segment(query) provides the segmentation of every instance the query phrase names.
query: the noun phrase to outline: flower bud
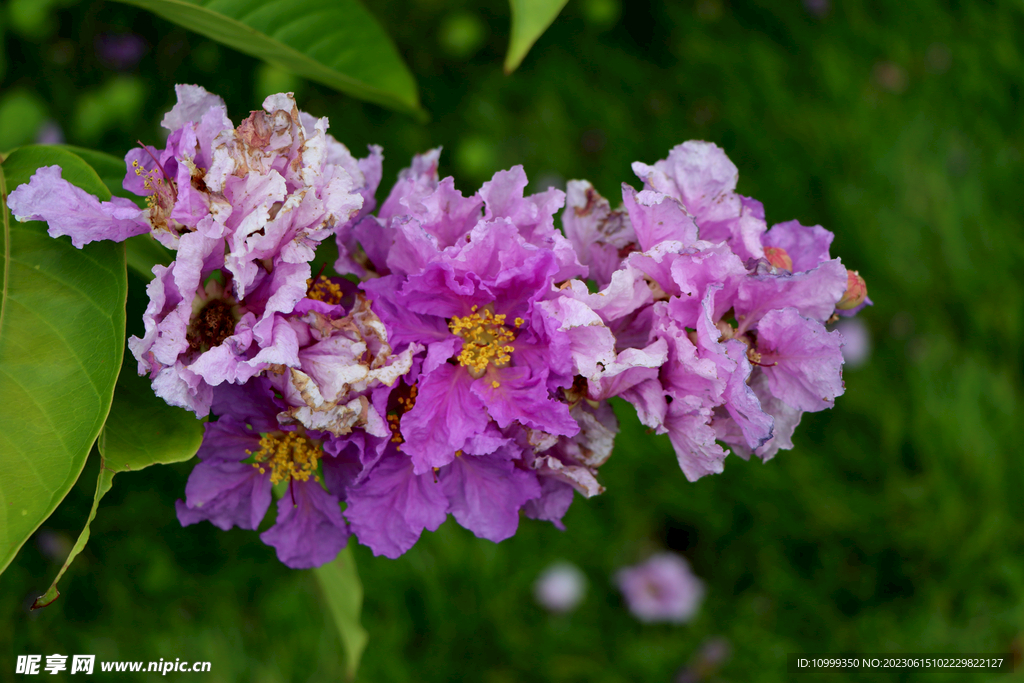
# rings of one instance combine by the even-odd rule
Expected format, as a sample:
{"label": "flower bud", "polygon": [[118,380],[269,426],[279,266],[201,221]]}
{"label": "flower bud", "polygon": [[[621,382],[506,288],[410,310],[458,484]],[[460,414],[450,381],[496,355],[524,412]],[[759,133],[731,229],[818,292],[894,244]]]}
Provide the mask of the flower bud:
{"label": "flower bud", "polygon": [[792,272],[793,268],[792,260],[785,249],[778,247],[769,246],[764,248],[765,259],[773,266],[777,268]]}
{"label": "flower bud", "polygon": [[836,305],[836,309],[847,310],[855,308],[864,302],[867,297],[866,281],[861,277],[857,271],[847,270],[847,288],[843,296]]}

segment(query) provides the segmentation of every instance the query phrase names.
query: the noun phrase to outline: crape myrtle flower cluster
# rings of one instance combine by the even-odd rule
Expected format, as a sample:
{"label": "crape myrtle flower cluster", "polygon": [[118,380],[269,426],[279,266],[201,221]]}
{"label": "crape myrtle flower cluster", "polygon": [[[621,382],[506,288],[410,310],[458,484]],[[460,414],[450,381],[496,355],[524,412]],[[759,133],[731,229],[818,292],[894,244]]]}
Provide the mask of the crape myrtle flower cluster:
{"label": "crape myrtle flower cluster", "polygon": [[[687,479],[722,471],[726,445],[742,456],[771,457],[790,440],[802,412],[826,409],[842,391],[840,333],[826,331],[825,322],[869,304],[863,279],[829,256],[831,232],[790,221],[767,230],[761,203],[734,193],[738,172],[720,149],[709,143],[685,142],[655,165],[634,164],[645,189],[623,185],[623,207],[615,210],[584,180],[528,196],[523,168],[501,171],[468,198],[437,173],[440,149],[413,158],[377,210],[375,196],[383,172],[379,147],[359,160],[327,132],[327,122],[299,111],[290,93],[275,95],[235,127],[222,100],[198,86],[177,86],[178,102],[161,123],[170,132],[164,148],[138,147],[127,154],[124,188],[145,199],[145,208],[118,196],[104,203],[62,179],[59,166],[44,167],[9,196],[10,209],[21,220],[46,220],[51,236],[69,235],[74,245],[148,234],[178,253],[171,265],[154,267],[143,337],[129,339],[129,347],[160,398],[210,420],[177,516],[185,525],[207,520],[223,529],[259,527],[277,491],[277,521],[260,535],[289,567],[313,567],[331,560],[353,534],[376,553],[397,558],[450,515],[478,536],[497,542],[515,534],[521,514],[560,525],[576,491],[588,497],[603,492],[597,471],[610,455],[618,425],[607,399],[618,396],[634,405],[643,424],[669,436]],[[311,273],[317,245],[333,236],[337,246],[336,274]]]}

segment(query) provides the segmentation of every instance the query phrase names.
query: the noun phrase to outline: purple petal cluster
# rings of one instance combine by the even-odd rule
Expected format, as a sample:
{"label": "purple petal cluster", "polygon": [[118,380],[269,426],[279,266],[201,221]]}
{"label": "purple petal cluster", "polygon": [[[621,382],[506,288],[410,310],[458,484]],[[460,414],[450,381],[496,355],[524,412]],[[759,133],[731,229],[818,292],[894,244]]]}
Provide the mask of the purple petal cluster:
{"label": "purple petal cluster", "polygon": [[[568,236],[590,268],[589,275],[602,289],[594,296],[579,282],[566,289],[584,303],[603,295],[602,321],[615,333],[617,360],[630,368],[588,385],[588,398],[597,399],[619,396],[633,404],[641,421],[658,433],[668,434],[684,474],[692,481],[722,471],[728,448],[745,459],[752,453],[768,460],[781,448],[792,448],[791,436],[803,413],[832,407],[835,398],[843,393],[841,335],[826,325],[869,304],[864,279],[829,254],[833,234],[819,226],[806,227],[793,220],[767,228],[762,204],[736,193],[737,169],[718,146],[703,142],[686,142],[652,165],[634,163],[633,170],[645,184],[641,192],[624,183],[622,208],[615,210],[585,181],[571,181],[563,222]],[[663,363],[651,363],[651,358],[664,349]]]}
{"label": "purple petal cluster", "polygon": [[[382,173],[379,147],[360,160],[326,132],[328,122],[299,111],[290,93],[272,96],[235,127],[221,99],[197,86],[177,86],[178,102],[162,121],[169,134],[163,149],[142,146],[127,153],[124,187],[145,201],[99,200],[62,179],[59,167],[42,168],[9,198],[18,219],[45,220],[52,236],[68,235],[77,247],[95,240],[149,235],[177,252],[173,264],[154,267],[143,335],[128,344],[158,396],[205,419],[205,437],[178,511],[180,522],[255,529],[289,567],[312,567],[330,561],[353,534],[377,554],[397,558],[450,516],[477,536],[497,542],[515,534],[522,514],[559,526],[577,492],[588,498],[605,491],[597,472],[611,454],[618,425],[608,400],[618,396],[634,406],[642,423],[671,440],[683,472],[690,481],[722,470],[727,451],[769,459],[790,440],[803,412],[828,408],[842,391],[842,336],[825,325],[870,303],[863,278],[830,256],[831,232],[792,221],[767,229],[762,204],[736,193],[737,169],[718,147],[689,141],[653,165],[633,164],[644,189],[622,185],[622,205],[614,209],[586,180],[530,195],[522,167],[499,172],[469,197],[438,173],[439,149],[415,157],[378,207],[375,195]],[[334,273],[313,275],[310,264],[319,245],[333,236],[337,249]],[[276,518],[270,527],[263,521],[276,495]]]}

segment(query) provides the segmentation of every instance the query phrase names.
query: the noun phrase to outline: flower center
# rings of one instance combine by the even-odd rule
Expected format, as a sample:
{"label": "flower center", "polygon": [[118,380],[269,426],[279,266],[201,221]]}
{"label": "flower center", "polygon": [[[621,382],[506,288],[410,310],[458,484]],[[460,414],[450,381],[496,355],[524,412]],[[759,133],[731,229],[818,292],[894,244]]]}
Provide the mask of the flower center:
{"label": "flower center", "polygon": [[247,450],[246,453],[253,455],[253,466],[263,474],[269,469],[271,473],[271,483],[275,484],[290,479],[295,479],[305,482],[312,476],[315,482],[320,480],[316,470],[323,453],[318,442],[310,440],[296,431],[282,433],[268,434],[261,437],[260,450],[255,453]]}
{"label": "flower center", "polygon": [[204,352],[219,345],[227,338],[233,334],[236,323],[235,317],[232,311],[232,305],[221,299],[212,299],[193,318],[190,324],[186,336],[190,349]]}
{"label": "flower center", "polygon": [[311,299],[319,300],[331,305],[336,305],[340,304],[343,296],[341,286],[325,276],[318,276],[307,280],[307,297]]}
{"label": "flower center", "polygon": [[[489,305],[483,309],[473,306],[470,315],[462,317],[456,316],[449,321],[450,331],[464,340],[463,347],[457,358],[461,365],[468,368],[472,377],[479,378],[491,364],[498,368],[506,367],[510,362],[514,347],[508,343],[515,340],[515,333],[505,325],[506,314],[495,315]],[[523,323],[522,318],[516,318],[514,322],[515,327],[520,327]]]}

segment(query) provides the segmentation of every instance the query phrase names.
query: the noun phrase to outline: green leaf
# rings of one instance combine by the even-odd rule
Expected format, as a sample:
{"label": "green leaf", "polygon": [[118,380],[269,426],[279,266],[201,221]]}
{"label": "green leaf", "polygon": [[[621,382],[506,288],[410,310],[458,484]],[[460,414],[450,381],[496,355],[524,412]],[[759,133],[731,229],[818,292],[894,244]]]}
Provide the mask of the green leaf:
{"label": "green leaf", "polygon": [[567,0],[510,0],[512,23],[510,42],[504,65],[505,74],[510,74],[518,67],[536,41],[552,23],[566,4]]}
{"label": "green leaf", "polygon": [[242,52],[359,98],[421,117],[426,117],[420,106],[415,81],[387,34],[370,13],[356,0],[118,0],[148,10],[168,20]]}
{"label": "green leaf", "polygon": [[[34,602],[32,609],[48,606],[59,596],[57,584],[69,566],[85,546],[91,535],[90,526],[95,517],[99,502],[110,489],[115,474],[139,470],[154,464],[167,464],[187,460],[195,455],[202,441],[203,423],[184,410],[170,406],[155,395],[148,379],[138,375],[136,361],[129,353],[125,353],[124,361],[117,383],[111,410],[98,441],[101,463],[93,505],[84,528],[66,560],[47,591]],[[143,282],[133,274],[130,278],[133,292],[145,287]],[[133,310],[132,315],[141,315],[141,311]]]}
{"label": "green leaf", "polygon": [[[112,194],[130,199],[143,206],[144,200],[123,188],[123,182],[126,171],[125,161],[100,151],[62,144],[60,148],[70,151],[92,166],[101,180]],[[173,253],[154,239],[149,233],[130,238],[125,241],[127,252],[127,261],[128,267],[148,280],[153,279],[152,268],[156,264],[169,265],[174,257]]]}
{"label": "green leaf", "polygon": [[39,166],[60,164],[64,178],[105,200],[111,196],[95,172],[79,156],[55,147],[32,146],[13,150],[0,167],[0,194],[4,199],[0,215],[0,394],[0,563],[0,571],[6,568],[23,544],[60,503],[79,476],[91,448],[109,412],[124,347],[126,286],[125,250],[122,245],[99,241],[76,250],[65,236],[56,240],[47,235],[45,224],[14,222],[6,207],[7,190],[27,181]]}
{"label": "green leaf", "polygon": [[313,570],[336,625],[346,657],[346,667],[350,681],[354,678],[363,652],[368,641],[368,634],[359,621],[363,597],[363,591],[351,549],[351,543],[341,551],[336,559]]}
{"label": "green leaf", "polygon": [[91,166],[111,194],[131,199],[135,201],[141,198],[123,189],[123,182],[126,172],[126,166],[124,160],[100,151],[69,145],[55,145],[56,148],[68,151],[74,154]]}

